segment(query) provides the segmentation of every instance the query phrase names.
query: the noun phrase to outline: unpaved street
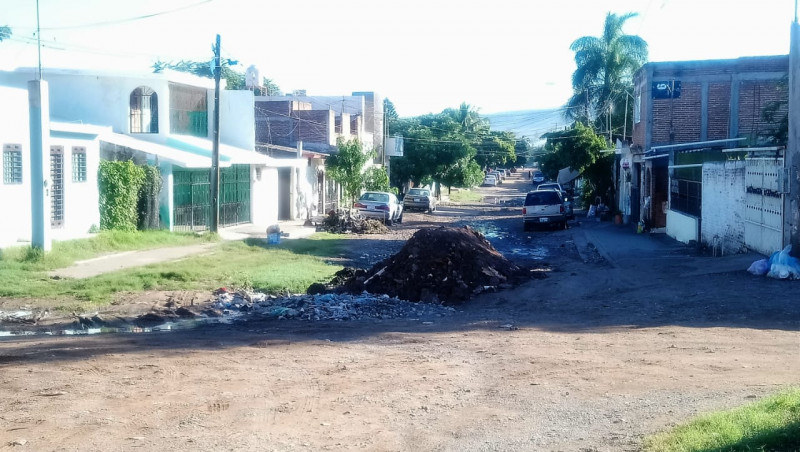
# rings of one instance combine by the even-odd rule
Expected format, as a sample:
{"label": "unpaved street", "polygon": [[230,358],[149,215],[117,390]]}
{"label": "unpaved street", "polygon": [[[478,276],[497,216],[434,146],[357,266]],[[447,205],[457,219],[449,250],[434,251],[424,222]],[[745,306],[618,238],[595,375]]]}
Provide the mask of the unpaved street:
{"label": "unpaved street", "polygon": [[[548,276],[514,289],[479,295],[448,317],[383,321],[315,322],[272,320],[165,333],[59,337],[6,338],[0,341],[0,450],[265,450],[288,451],[349,450],[386,451],[545,450],[638,450],[642,436],[683,421],[700,412],[736,406],[800,381],[800,284],[750,276],[743,270],[719,273],[712,271],[716,261],[660,237],[624,236],[610,245],[627,242],[644,250],[626,254],[622,246],[611,248],[615,262],[606,261],[589,238],[622,233],[612,225],[583,221],[564,231],[541,230],[523,233],[518,207],[472,205],[443,207],[433,215],[414,213],[385,236],[357,238],[341,262],[366,267],[397,251],[416,228],[436,223],[468,225],[485,232],[497,249],[510,258]],[[529,188],[522,180],[487,192],[513,194]]]}

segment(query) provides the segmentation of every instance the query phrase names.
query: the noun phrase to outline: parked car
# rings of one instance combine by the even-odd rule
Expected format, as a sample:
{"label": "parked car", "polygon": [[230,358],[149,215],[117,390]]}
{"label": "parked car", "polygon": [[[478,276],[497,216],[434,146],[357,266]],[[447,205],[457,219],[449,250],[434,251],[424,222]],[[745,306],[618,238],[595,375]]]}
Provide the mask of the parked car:
{"label": "parked car", "polygon": [[502,184],[503,179],[504,179],[501,174],[497,171],[496,170],[488,173],[488,175],[494,176],[496,178],[497,182],[497,184]]}
{"label": "parked car", "polygon": [[540,171],[534,171],[532,178],[532,182],[535,186],[535,184],[539,184],[545,181],[545,177],[543,173]]}
{"label": "parked car", "polygon": [[551,190],[537,190],[528,193],[526,197],[522,212],[524,230],[527,231],[535,224],[554,224],[560,228],[567,229],[567,223],[566,208],[564,204],[564,199],[559,191]]}
{"label": "parked car", "polygon": [[393,193],[383,192],[371,192],[365,192],[353,206],[364,217],[376,219],[383,221],[387,225],[391,225],[394,223],[402,223],[403,217],[403,204],[399,202],[397,198]]}
{"label": "parked car", "polygon": [[572,199],[568,195],[567,193],[559,183],[555,182],[549,182],[537,185],[537,190],[554,190],[560,192],[564,200],[564,204],[566,209],[566,213],[567,219],[575,219]]}
{"label": "parked car", "polygon": [[484,186],[496,186],[497,184],[497,178],[493,175],[486,175],[482,184]]}
{"label": "parked car", "polygon": [[404,210],[416,209],[430,212],[434,212],[436,209],[437,201],[429,189],[417,188],[411,188],[406,194],[403,199],[403,204]]}

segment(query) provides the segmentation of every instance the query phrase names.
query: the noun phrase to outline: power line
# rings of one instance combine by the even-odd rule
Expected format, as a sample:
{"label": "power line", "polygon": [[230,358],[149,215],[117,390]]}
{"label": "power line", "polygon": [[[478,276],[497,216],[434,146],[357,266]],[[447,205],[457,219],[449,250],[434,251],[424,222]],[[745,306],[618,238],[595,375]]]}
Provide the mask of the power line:
{"label": "power line", "polygon": [[[151,18],[169,14],[188,9],[212,2],[213,0],[202,0],[202,1],[176,8],[138,16],[113,20],[75,25],[52,27],[42,27],[41,30],[46,31],[69,30],[84,28],[91,28],[122,24]],[[13,28],[30,29],[30,27],[11,27]]]}

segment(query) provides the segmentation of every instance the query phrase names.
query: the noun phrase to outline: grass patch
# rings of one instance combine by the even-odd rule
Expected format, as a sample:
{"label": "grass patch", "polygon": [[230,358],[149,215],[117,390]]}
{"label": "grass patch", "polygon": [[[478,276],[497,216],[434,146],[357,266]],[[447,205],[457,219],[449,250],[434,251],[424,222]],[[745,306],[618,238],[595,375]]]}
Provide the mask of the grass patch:
{"label": "grass patch", "polygon": [[449,198],[450,202],[458,202],[462,203],[471,202],[481,202],[483,199],[483,195],[474,192],[470,190],[460,190],[458,191],[454,191],[450,193]]}
{"label": "grass patch", "polygon": [[23,263],[14,268],[8,267],[0,271],[0,296],[33,299],[43,299],[56,300],[58,305],[73,308],[78,304],[87,308],[92,304],[102,304],[111,302],[116,292],[139,292],[151,290],[212,290],[220,287],[256,289],[271,293],[304,292],[310,284],[330,279],[341,267],[326,264],[320,256],[334,256],[343,244],[335,235],[327,234],[305,239],[287,241],[285,245],[269,247],[260,243],[238,241],[221,243],[212,253],[179,260],[119,271],[90,278],[75,280],[70,279],[54,280],[49,277],[45,268],[25,268]]}
{"label": "grass patch", "polygon": [[107,253],[175,246],[179,246],[218,241],[219,237],[215,234],[176,233],[163,230],[126,232],[122,231],[103,231],[92,238],[53,242],[52,250],[46,253],[28,246],[7,248],[0,250],[0,273],[16,268],[21,268],[27,270],[42,271],[67,267],[77,261],[96,257]]}
{"label": "grass patch", "polygon": [[645,450],[651,452],[682,452],[795,451],[800,450],[800,389],[795,388],[735,409],[713,413],[699,417],[670,431],[654,435],[645,439],[644,446]]}

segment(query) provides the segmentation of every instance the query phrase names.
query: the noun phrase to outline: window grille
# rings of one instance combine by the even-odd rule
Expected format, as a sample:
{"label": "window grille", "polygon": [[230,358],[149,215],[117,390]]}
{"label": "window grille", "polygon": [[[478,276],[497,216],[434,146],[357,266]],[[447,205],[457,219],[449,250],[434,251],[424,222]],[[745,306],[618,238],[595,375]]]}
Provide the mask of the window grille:
{"label": "window grille", "polygon": [[3,180],[4,184],[22,184],[22,154],[21,145],[17,144],[7,144],[3,146]]}
{"label": "window grille", "polygon": [[87,170],[86,151],[85,147],[72,147],[72,182],[83,182],[87,181]]}
{"label": "window grille", "polygon": [[52,146],[50,150],[50,176],[51,182],[50,186],[51,202],[51,227],[57,228],[63,226],[64,218],[64,188],[63,147],[59,146]]}
{"label": "window grille", "polygon": [[132,91],[130,98],[130,133],[158,133],[158,95],[150,88],[145,86],[141,86]]}

